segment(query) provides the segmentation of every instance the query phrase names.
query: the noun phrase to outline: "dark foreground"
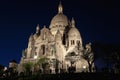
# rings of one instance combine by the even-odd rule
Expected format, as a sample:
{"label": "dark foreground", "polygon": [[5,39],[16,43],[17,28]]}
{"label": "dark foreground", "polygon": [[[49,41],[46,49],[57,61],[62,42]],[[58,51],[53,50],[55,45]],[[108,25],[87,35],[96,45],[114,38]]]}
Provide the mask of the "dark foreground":
{"label": "dark foreground", "polygon": [[14,77],[4,78],[0,78],[0,80],[120,80],[120,74],[105,73],[75,73],[67,74],[69,73],[65,73],[61,74],[40,74],[28,76],[24,76]]}

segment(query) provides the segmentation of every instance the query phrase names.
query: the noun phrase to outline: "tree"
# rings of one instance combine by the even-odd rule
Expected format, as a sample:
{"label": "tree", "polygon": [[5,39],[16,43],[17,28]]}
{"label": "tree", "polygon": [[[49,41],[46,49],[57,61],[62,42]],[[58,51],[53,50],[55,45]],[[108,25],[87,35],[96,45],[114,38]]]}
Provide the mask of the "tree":
{"label": "tree", "polygon": [[50,69],[49,68],[49,58],[43,57],[44,58],[40,58],[37,62],[37,63],[39,66],[39,68],[42,68],[44,73],[46,73],[46,70]]}
{"label": "tree", "polygon": [[93,52],[91,48],[91,43],[87,44],[86,43],[85,50],[83,52],[83,53],[82,57],[86,60],[89,66],[89,72],[92,72],[92,67],[94,60],[94,56]]}
{"label": "tree", "polygon": [[25,68],[26,75],[30,75],[31,70],[33,66],[33,63],[31,62],[27,62],[23,64],[24,70]]}
{"label": "tree", "polygon": [[0,65],[0,77],[3,76],[4,70],[4,66]]}
{"label": "tree", "polygon": [[115,73],[120,73],[120,58],[117,52],[113,52],[115,53],[112,53],[111,57],[112,55],[111,59],[112,57],[113,68]]}

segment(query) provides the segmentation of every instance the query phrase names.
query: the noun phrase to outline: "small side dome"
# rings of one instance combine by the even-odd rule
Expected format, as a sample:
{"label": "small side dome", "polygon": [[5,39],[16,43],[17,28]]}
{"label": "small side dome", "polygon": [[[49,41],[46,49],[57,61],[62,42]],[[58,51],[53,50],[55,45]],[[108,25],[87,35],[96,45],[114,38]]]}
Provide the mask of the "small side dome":
{"label": "small side dome", "polygon": [[81,35],[80,37],[80,32],[79,31],[75,26],[75,21],[72,17],[71,26],[71,28],[68,33],[68,37],[70,38],[71,36],[71,38],[76,37],[74,38],[80,39]]}
{"label": "small side dome", "polygon": [[73,27],[72,27],[68,33],[68,34],[69,37],[73,37],[80,38],[80,33],[77,28]]}

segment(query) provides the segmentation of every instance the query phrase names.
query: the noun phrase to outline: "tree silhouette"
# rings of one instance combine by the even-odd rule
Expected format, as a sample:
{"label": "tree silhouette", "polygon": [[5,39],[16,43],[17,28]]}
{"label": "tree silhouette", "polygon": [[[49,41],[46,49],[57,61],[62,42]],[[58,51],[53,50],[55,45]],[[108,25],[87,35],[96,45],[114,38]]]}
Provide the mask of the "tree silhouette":
{"label": "tree silhouette", "polygon": [[111,57],[112,55],[111,59],[112,57],[113,68],[115,73],[120,73],[120,58],[117,52],[113,52],[115,53],[112,53]]}
{"label": "tree silhouette", "polygon": [[89,66],[89,72],[92,72],[92,67],[94,60],[94,55],[91,49],[91,43],[87,44],[86,43],[85,50],[83,52],[83,53],[82,57],[86,60]]}
{"label": "tree silhouette", "polygon": [[0,65],[0,77],[3,76],[4,70],[4,66]]}

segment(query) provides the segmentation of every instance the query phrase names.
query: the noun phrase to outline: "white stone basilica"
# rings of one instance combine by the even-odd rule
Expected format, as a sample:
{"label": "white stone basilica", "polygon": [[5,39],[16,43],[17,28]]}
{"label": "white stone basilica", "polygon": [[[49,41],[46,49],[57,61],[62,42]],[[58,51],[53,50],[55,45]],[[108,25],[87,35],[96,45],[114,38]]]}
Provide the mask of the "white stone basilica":
{"label": "white stone basilica", "polygon": [[[72,18],[71,22],[67,17],[67,16],[63,14],[63,8],[61,2],[58,7],[58,13],[53,17],[49,26],[47,29],[45,25],[41,30],[38,24],[36,28],[36,32],[35,34],[31,34],[29,39],[28,46],[25,50],[21,58],[20,62],[18,66],[19,72],[22,72],[24,70],[22,65],[25,63],[30,62],[35,63],[33,64],[37,63],[38,60],[45,57],[49,59],[49,67],[53,72],[54,73],[55,68],[60,69],[65,69],[63,70],[67,72],[67,71],[70,66],[74,66],[76,68],[76,72],[79,72],[88,71],[88,65],[87,61],[83,58],[80,56],[82,56],[82,52],[84,48],[83,48],[81,35],[79,31],[76,27],[75,24],[75,20]],[[56,68],[55,60],[57,60],[57,66]],[[34,66],[32,70],[34,70],[35,67]]]}

